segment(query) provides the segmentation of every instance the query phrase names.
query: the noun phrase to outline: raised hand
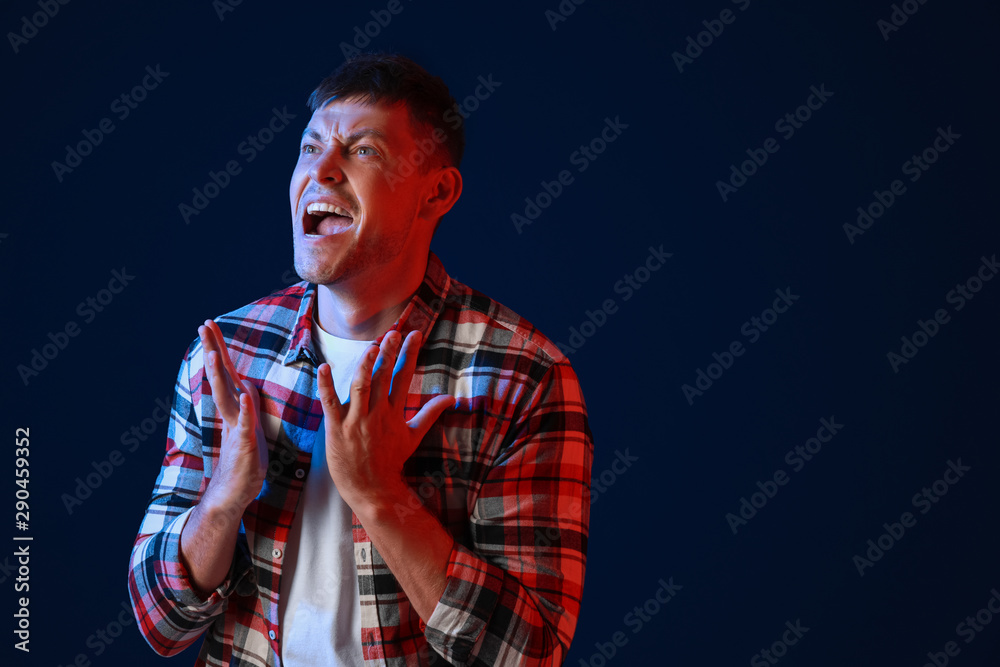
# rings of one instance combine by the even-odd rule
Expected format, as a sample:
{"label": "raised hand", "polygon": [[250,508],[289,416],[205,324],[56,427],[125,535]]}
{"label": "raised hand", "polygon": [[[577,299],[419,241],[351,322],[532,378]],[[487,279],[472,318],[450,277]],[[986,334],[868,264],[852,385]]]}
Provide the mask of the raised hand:
{"label": "raised hand", "polygon": [[258,392],[252,383],[241,379],[235,368],[218,325],[211,319],[198,329],[204,351],[205,367],[218,413],[223,419],[222,442],[219,460],[206,493],[206,501],[239,516],[259,493],[265,478],[268,462],[268,448],[260,423],[260,404]]}
{"label": "raised hand", "polygon": [[379,348],[373,345],[364,355],[352,380],[349,403],[342,405],[335,390],[329,365],[321,364],[318,370],[319,394],[325,417],[326,453],[331,476],[341,496],[357,513],[388,500],[407,490],[402,473],[404,464],[431,426],[454,401],[450,395],[435,396],[409,421],[404,420],[404,409],[421,342],[421,332],[411,331],[404,341],[398,331],[392,330],[385,335]]}

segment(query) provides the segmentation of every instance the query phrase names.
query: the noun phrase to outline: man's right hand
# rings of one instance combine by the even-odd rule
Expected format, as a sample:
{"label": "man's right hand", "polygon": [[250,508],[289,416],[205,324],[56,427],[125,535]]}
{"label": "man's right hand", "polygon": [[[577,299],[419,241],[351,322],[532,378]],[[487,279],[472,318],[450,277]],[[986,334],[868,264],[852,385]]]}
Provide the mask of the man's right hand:
{"label": "man's right hand", "polygon": [[250,381],[240,380],[218,326],[213,320],[208,320],[198,330],[204,351],[205,367],[218,413],[223,418],[223,427],[220,457],[202,502],[210,503],[214,508],[234,513],[238,518],[261,491],[268,465],[268,447],[261,427],[259,397],[255,386]]}
{"label": "man's right hand", "polygon": [[205,366],[217,412],[223,421],[220,457],[204,495],[191,512],[182,531],[180,541],[180,557],[190,576],[192,586],[204,597],[223,583],[231,565],[242,516],[246,508],[261,491],[268,466],[268,448],[260,423],[259,395],[252,382],[240,380],[217,324],[210,320],[198,329],[203,348]]}

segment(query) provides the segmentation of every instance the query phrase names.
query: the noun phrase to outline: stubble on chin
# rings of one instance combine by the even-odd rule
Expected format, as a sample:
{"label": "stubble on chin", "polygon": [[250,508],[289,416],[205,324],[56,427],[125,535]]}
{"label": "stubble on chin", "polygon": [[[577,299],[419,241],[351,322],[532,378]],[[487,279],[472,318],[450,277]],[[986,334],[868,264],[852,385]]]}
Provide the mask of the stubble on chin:
{"label": "stubble on chin", "polygon": [[324,262],[322,257],[317,254],[296,248],[294,250],[294,264],[296,272],[302,279],[312,283],[324,285],[334,284],[343,276],[343,257],[340,261],[332,262],[328,261]]}
{"label": "stubble on chin", "polygon": [[303,279],[316,284],[333,285],[354,278],[366,275],[373,277],[386,270],[407,248],[408,238],[398,238],[376,237],[346,249],[334,257],[324,258],[320,253],[312,252],[298,246],[294,247],[294,263],[297,274]]}

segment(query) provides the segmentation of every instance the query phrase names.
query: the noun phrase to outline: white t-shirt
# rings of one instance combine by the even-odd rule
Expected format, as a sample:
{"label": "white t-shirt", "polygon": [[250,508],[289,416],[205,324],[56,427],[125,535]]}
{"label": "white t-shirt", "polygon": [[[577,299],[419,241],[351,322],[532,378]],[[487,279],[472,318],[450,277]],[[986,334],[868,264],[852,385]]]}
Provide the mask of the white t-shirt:
{"label": "white t-shirt", "polygon": [[[311,466],[290,531],[280,580],[279,623],[282,628],[281,659],[284,667],[362,667],[360,600],[352,534],[352,512],[335,488],[327,465],[323,422],[319,427],[311,459]],[[335,388],[342,403],[348,399],[351,382],[361,357],[372,342],[346,339],[333,336],[320,328],[314,319],[312,334],[323,360],[330,364]]]}

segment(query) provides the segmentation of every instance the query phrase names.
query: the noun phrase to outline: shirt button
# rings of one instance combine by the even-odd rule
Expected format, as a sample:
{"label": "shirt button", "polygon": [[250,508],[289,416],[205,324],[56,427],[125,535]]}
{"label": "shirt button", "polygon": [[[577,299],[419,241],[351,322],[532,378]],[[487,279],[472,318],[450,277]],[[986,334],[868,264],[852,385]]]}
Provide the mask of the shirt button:
{"label": "shirt button", "polygon": [[366,560],[366,550],[363,548],[362,548],[360,553],[362,562],[365,562]]}
{"label": "shirt button", "polygon": [[275,631],[271,630],[272,631],[269,631],[268,635],[271,640],[275,640],[276,639],[276,635]]}
{"label": "shirt button", "polygon": [[294,473],[295,477],[300,479],[304,477],[305,475],[305,470],[301,468],[297,468]]}
{"label": "shirt button", "polygon": [[282,551],[278,548],[274,548],[272,552],[272,556],[276,559],[280,559],[282,555]]}

